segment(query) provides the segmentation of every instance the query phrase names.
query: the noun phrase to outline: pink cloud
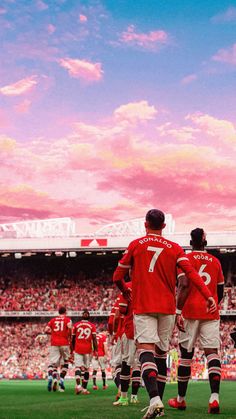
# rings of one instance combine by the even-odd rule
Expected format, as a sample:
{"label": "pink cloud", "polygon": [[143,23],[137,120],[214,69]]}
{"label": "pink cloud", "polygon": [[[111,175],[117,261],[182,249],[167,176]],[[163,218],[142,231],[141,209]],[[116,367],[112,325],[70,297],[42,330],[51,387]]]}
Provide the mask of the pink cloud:
{"label": "pink cloud", "polygon": [[28,99],[26,99],[16,105],[15,106],[14,108],[17,113],[19,113],[23,114],[28,112],[30,108],[32,102]]}
{"label": "pink cloud", "polygon": [[48,9],[48,5],[43,1],[41,0],[37,0],[36,7],[37,5],[38,10],[43,11],[44,11]]}
{"label": "pink cloud", "polygon": [[181,84],[186,85],[191,83],[196,80],[197,80],[197,75],[195,74],[191,74],[186,76],[181,80]]}
{"label": "pink cloud", "polygon": [[102,79],[103,75],[102,64],[100,63],[93,63],[89,61],[77,59],[64,58],[66,59],[60,59],[59,64],[68,71],[70,76],[76,78],[82,79],[87,81],[90,82],[99,81]]}
{"label": "pink cloud", "polygon": [[80,14],[79,17],[79,21],[82,23],[84,23],[88,21],[88,20],[87,16],[86,16],[82,14]]}
{"label": "pink cloud", "polygon": [[236,65],[236,43],[229,48],[227,49],[221,49],[211,58],[215,61],[217,61],[230,64],[232,65]]}
{"label": "pink cloud", "polygon": [[121,42],[127,45],[133,46],[137,46],[141,47],[145,49],[153,50],[157,48],[158,46],[166,44],[169,40],[169,36],[168,36],[167,32],[166,32],[162,30],[151,31],[147,33],[139,33],[135,31],[135,26],[133,25],[129,25],[131,26],[128,26],[127,30],[122,33],[120,37],[120,42]]}
{"label": "pink cloud", "polygon": [[207,114],[196,113],[187,116],[185,120],[190,120],[200,128],[202,132],[212,137],[230,145],[236,145],[236,128],[232,122],[225,120],[218,119]]}
{"label": "pink cloud", "polygon": [[146,100],[141,100],[143,101],[136,102],[132,102],[121,106],[117,108],[114,112],[114,117],[118,120],[123,121],[127,121],[132,123],[136,123],[138,121],[146,121],[151,120],[155,118],[157,114],[157,111],[154,106],[150,106]]}
{"label": "pink cloud", "polygon": [[0,93],[3,95],[8,96],[17,96],[25,94],[30,92],[37,84],[36,76],[32,76],[20,80],[15,83],[1,87],[0,89]]}
{"label": "pink cloud", "polygon": [[56,26],[55,26],[52,24],[48,24],[47,26],[47,30],[50,36],[52,34],[56,31]]}

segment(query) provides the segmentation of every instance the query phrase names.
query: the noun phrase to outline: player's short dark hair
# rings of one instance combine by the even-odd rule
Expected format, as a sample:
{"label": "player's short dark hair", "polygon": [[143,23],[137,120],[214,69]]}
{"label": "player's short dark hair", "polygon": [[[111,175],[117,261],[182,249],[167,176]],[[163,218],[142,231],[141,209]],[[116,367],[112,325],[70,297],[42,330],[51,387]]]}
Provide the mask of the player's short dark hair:
{"label": "player's short dark hair", "polygon": [[165,221],[165,217],[164,213],[160,210],[156,209],[152,209],[148,211],[146,215],[146,221],[151,229],[154,230],[158,230],[162,228]]}
{"label": "player's short dark hair", "polygon": [[60,309],[58,310],[59,314],[65,314],[66,312],[66,307],[62,306],[58,308]]}
{"label": "player's short dark hair", "polygon": [[191,245],[200,246],[203,244],[204,244],[203,241],[204,230],[201,228],[195,228],[195,229],[191,231],[190,236],[191,234],[191,241],[190,243]]}
{"label": "player's short dark hair", "polygon": [[90,313],[89,313],[88,309],[84,309],[82,313],[82,317],[85,318],[83,317],[89,318],[90,317]]}

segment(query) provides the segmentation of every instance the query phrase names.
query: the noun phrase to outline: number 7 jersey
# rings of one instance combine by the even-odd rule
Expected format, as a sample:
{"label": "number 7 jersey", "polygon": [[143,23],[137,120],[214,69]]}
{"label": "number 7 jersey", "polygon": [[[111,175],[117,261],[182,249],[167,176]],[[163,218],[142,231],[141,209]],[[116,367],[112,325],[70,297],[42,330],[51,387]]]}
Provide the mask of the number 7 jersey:
{"label": "number 7 jersey", "polygon": [[122,280],[131,268],[132,288],[132,301],[134,314],[162,313],[165,314],[175,314],[176,307],[175,294],[177,275],[177,266],[185,272],[187,277],[192,281],[203,295],[205,299],[209,298],[211,295],[203,281],[191,265],[182,248],[177,244],[157,234],[149,234],[131,242],[119,263],[114,273],[113,278],[114,282]]}
{"label": "number 7 jersey", "polygon": [[73,326],[72,335],[75,335],[75,352],[79,354],[90,354],[93,350],[93,336],[96,336],[96,326],[92,323],[91,323],[87,320],[82,320],[78,322]]}

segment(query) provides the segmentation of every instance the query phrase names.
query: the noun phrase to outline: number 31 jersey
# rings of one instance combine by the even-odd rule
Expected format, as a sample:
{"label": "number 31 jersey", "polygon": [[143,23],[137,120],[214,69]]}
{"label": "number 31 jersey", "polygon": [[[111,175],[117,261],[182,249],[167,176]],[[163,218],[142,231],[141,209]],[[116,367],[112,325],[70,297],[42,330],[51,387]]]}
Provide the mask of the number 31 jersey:
{"label": "number 31 jersey", "polygon": [[86,320],[82,320],[78,322],[73,326],[72,335],[75,335],[75,352],[79,354],[89,354],[91,353],[93,349],[92,345],[93,341],[93,336],[96,336],[96,326],[92,323]]}
{"label": "number 31 jersey", "polygon": [[54,318],[49,321],[47,326],[51,329],[51,346],[68,346],[70,343],[70,335],[72,327],[72,323],[70,318],[66,316],[61,315]]}
{"label": "number 31 jersey", "polygon": [[[209,289],[212,295],[216,302],[218,301],[217,290],[217,285],[224,284],[224,278],[220,262],[217,258],[210,254],[205,251],[194,251],[186,255],[193,266],[202,278]],[[219,319],[219,310],[213,313],[208,313],[207,310],[206,302],[202,296],[196,288],[191,283],[190,287],[190,291],[182,312],[184,318],[189,319],[208,320]],[[183,274],[184,273],[179,273],[178,278]]]}

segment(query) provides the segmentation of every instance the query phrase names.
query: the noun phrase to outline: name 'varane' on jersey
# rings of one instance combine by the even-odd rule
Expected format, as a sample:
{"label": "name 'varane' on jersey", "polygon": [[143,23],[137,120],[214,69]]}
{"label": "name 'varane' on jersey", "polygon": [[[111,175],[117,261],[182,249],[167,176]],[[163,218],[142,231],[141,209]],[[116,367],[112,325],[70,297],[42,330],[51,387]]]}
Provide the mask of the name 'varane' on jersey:
{"label": "name 'varane' on jersey", "polygon": [[[217,290],[217,285],[224,285],[224,278],[220,262],[217,258],[210,254],[205,251],[194,251],[186,255],[193,266],[197,271],[202,278],[209,289],[212,295],[216,302],[218,301]],[[215,319],[219,319],[219,310],[217,310],[213,313],[208,313],[206,305],[205,300],[193,284],[191,284],[189,293],[182,312],[184,318],[189,319],[208,320]],[[184,273],[179,273],[178,278],[179,278]]]}
{"label": "name 'varane' on jersey", "polygon": [[177,273],[177,267],[181,268],[204,296],[206,300],[212,295],[190,263],[183,250],[179,245],[157,234],[150,234],[143,237],[132,241],[125,252],[116,269],[113,278],[114,282],[121,280],[130,269],[132,269],[132,297],[134,314],[156,313],[171,314],[175,314],[176,307],[175,292]]}

